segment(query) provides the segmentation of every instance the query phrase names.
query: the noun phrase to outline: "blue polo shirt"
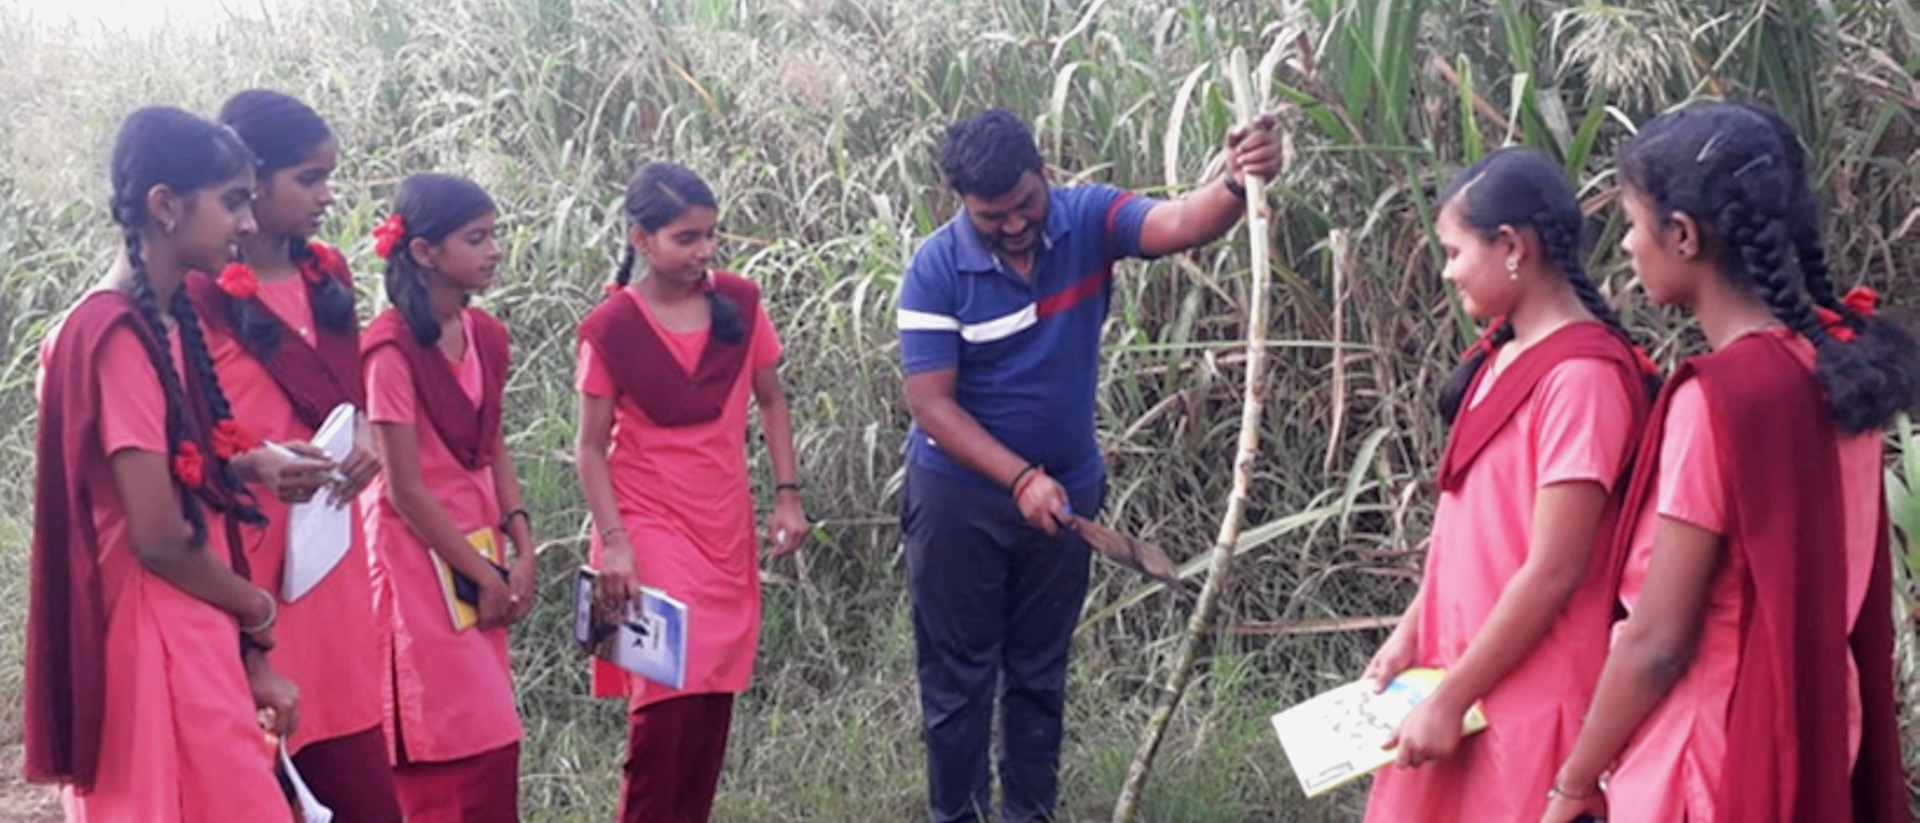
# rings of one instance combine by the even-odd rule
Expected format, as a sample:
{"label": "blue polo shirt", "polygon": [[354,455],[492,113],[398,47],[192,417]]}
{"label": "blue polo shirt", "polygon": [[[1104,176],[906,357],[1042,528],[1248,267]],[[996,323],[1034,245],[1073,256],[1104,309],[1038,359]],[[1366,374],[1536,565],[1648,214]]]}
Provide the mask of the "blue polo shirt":
{"label": "blue polo shirt", "polygon": [[[1095,437],[1095,400],[1100,362],[1099,343],[1112,292],[1112,264],[1117,258],[1141,256],[1138,239],[1146,216],[1157,202],[1109,185],[1051,188],[1049,210],[1029,282],[994,256],[962,211],[918,248],[900,291],[897,320],[905,372],[910,375],[945,369],[956,369],[956,401],[1001,443],[1071,489],[1084,489],[1105,479],[1105,468]],[[944,453],[916,424],[909,435],[908,460],[918,467],[997,488],[1000,481],[979,476]]]}

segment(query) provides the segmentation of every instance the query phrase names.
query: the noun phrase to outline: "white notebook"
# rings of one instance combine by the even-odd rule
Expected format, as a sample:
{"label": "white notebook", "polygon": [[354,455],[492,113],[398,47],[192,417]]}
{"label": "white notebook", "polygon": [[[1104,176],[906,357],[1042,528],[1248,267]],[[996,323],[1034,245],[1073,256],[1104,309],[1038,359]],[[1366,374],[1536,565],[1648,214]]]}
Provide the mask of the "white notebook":
{"label": "white notebook", "polygon": [[[291,505],[288,515],[288,544],[283,574],[281,596],[285,602],[293,602],[310,591],[337,566],[350,547],[352,536],[352,503],[337,506],[331,502],[329,493],[324,492],[308,502]],[[333,409],[310,442],[336,462],[343,462],[350,456],[355,440],[356,409],[351,404],[341,404]]]}
{"label": "white notebook", "polygon": [[[1271,721],[1305,794],[1311,799],[1366,776],[1397,759],[1397,752],[1381,748],[1412,709],[1433,692],[1445,674],[1438,669],[1414,668],[1402,673],[1378,694],[1372,681],[1362,680],[1334,688],[1273,716]],[[1480,706],[1474,705],[1462,720],[1463,735],[1485,730],[1487,721]]]}

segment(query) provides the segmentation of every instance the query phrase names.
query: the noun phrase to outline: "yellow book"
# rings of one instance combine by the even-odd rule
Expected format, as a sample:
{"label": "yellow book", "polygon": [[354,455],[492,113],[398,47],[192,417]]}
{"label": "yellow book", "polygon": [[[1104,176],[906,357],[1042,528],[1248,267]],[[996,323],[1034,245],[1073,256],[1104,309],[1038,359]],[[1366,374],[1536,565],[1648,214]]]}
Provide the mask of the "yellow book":
{"label": "yellow book", "polygon": [[[454,629],[460,632],[477,625],[479,617],[478,608],[478,586],[447,563],[437,553],[430,553]],[[504,579],[506,575],[504,552],[494,529],[489,527],[466,534],[467,543],[487,560]]]}
{"label": "yellow book", "polygon": [[[1317,797],[1370,774],[1395,760],[1398,752],[1381,748],[1412,709],[1434,692],[1444,675],[1439,669],[1417,668],[1400,673],[1383,692],[1375,693],[1373,681],[1361,680],[1332,689],[1273,716],[1271,721],[1306,796]],[[1478,703],[1463,717],[1463,733],[1469,735],[1484,730],[1488,723]]]}

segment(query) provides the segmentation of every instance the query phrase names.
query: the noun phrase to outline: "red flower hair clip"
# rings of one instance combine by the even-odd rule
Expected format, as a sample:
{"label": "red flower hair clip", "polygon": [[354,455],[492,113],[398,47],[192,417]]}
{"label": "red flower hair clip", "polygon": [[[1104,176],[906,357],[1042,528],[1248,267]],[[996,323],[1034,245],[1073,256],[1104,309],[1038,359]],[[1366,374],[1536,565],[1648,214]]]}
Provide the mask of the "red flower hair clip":
{"label": "red flower hair clip", "polygon": [[375,248],[376,254],[383,258],[390,258],[400,242],[406,235],[406,228],[403,218],[397,213],[392,213],[383,222],[374,228],[372,234],[376,241]]}
{"label": "red flower hair clip", "polygon": [[251,268],[245,264],[237,261],[226,265],[216,278],[216,284],[221,290],[234,299],[241,300],[251,300],[257,295],[259,287],[257,277]]}
{"label": "red flower hair clip", "polygon": [[177,445],[172,461],[172,470],[175,478],[184,486],[190,489],[199,489],[204,481],[202,457],[196,444],[191,441],[185,441]]}
{"label": "red flower hair clip", "polygon": [[231,461],[240,455],[259,447],[261,440],[256,436],[232,419],[226,419],[216,425],[210,435],[211,446],[216,456],[225,461]]}

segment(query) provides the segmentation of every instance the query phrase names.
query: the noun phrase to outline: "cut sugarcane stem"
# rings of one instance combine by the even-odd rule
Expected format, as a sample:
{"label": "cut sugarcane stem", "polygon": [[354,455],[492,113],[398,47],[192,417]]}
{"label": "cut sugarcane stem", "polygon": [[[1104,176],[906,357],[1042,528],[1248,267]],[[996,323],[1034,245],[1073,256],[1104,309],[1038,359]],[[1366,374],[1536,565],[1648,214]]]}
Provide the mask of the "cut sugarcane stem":
{"label": "cut sugarcane stem", "polygon": [[[1113,810],[1112,823],[1131,823],[1137,813],[1151,767],[1172,718],[1192,680],[1194,667],[1220,605],[1243,523],[1259,442],[1266,377],[1267,306],[1270,279],[1269,222],[1263,179],[1252,174],[1244,176],[1252,274],[1247,295],[1245,390],[1230,494],[1211,553],[1209,571],[1179,647],[1165,687],[1158,694]],[[1233,92],[1237,120],[1244,125],[1253,123],[1257,113],[1245,51],[1235,48],[1230,57],[1227,73]]]}

